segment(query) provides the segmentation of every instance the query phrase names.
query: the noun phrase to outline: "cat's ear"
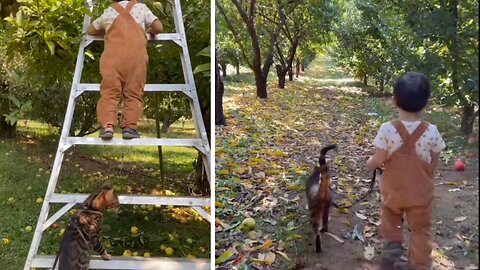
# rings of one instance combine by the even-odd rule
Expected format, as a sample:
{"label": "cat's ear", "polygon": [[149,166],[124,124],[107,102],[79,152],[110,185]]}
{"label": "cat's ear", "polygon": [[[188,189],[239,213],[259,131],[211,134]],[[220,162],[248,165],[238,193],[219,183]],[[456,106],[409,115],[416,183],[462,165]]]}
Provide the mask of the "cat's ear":
{"label": "cat's ear", "polygon": [[112,190],[112,186],[110,181],[105,182],[102,186],[102,189],[105,190]]}

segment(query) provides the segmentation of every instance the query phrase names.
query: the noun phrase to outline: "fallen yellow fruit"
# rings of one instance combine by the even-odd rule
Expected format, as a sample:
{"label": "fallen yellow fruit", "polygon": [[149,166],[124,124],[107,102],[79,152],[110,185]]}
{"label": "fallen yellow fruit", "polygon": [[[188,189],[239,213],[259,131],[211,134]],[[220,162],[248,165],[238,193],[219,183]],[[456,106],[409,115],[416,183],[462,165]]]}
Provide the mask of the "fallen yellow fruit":
{"label": "fallen yellow fruit", "polygon": [[43,198],[40,197],[36,199],[36,203],[39,204],[43,203]]}
{"label": "fallen yellow fruit", "polygon": [[169,256],[173,255],[174,251],[171,247],[167,247],[165,250],[166,255]]}
{"label": "fallen yellow fruit", "polygon": [[145,252],[143,256],[146,257],[151,257],[151,253],[147,252]]}
{"label": "fallen yellow fruit", "polygon": [[246,231],[250,231],[254,229],[256,224],[255,220],[254,219],[249,217],[250,218],[246,218],[242,221],[241,226],[242,230]]}
{"label": "fallen yellow fruit", "polygon": [[132,256],[132,252],[130,250],[126,250],[123,252],[123,256]]}
{"label": "fallen yellow fruit", "polygon": [[167,247],[166,246],[162,244],[160,247],[160,250],[165,251],[165,250]]}
{"label": "fallen yellow fruit", "polygon": [[133,234],[137,234],[139,231],[138,227],[134,226],[132,226],[131,229],[131,233]]}
{"label": "fallen yellow fruit", "polygon": [[2,238],[2,241],[3,245],[6,245],[10,243],[10,240],[7,238]]}
{"label": "fallen yellow fruit", "polygon": [[197,257],[191,254],[188,254],[186,257],[186,258],[190,259],[194,259]]}

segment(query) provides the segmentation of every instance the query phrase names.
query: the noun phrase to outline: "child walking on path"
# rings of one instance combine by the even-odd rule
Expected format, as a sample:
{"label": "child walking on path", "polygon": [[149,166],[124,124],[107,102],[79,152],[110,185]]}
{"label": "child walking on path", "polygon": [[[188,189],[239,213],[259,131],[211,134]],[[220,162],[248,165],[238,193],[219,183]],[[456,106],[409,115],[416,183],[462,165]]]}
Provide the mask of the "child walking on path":
{"label": "child walking on path", "polygon": [[105,33],[104,49],[100,61],[100,70],[102,77],[102,81],[100,85],[100,98],[97,104],[97,118],[101,125],[100,138],[110,140],[113,136],[113,127],[116,122],[118,105],[122,96],[124,101],[124,109],[121,120],[122,138],[126,139],[139,138],[137,123],[143,113],[143,94],[146,81],[148,56],[146,48],[147,44],[146,33],[157,34],[163,31],[163,26],[156,16],[150,11],[146,5],[139,3],[135,0],[127,1],[121,1],[113,0],[112,5],[105,10],[103,14],[89,25],[86,33],[94,35]]}
{"label": "child walking on path", "polygon": [[[398,119],[382,124],[373,144],[375,148],[374,154],[367,160],[367,169],[372,170],[378,167],[384,167],[384,171],[381,179],[380,186],[382,198],[380,232],[385,241],[382,253],[381,270],[405,269],[424,270],[431,268],[432,236],[431,232],[432,220],[432,202],[434,195],[434,171],[437,165],[440,152],[446,147],[435,125],[430,124],[420,119],[421,114],[427,106],[430,95],[430,88],[428,80],[422,73],[409,72],[397,80],[394,89],[393,105],[398,109]],[[409,231],[408,265],[402,265],[400,258],[403,253],[402,241],[403,242],[402,218],[405,213]]]}

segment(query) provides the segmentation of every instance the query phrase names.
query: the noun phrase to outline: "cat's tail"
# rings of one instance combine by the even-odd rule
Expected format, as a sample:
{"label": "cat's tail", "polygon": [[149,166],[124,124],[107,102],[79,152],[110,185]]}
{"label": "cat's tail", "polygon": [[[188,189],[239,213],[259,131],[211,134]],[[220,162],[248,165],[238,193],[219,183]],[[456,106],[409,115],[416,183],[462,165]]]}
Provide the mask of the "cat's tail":
{"label": "cat's tail", "polygon": [[327,168],[325,157],[328,151],[332,150],[333,149],[337,149],[337,145],[333,144],[329,145],[328,145],[321,149],[320,154],[319,160],[320,170],[321,173],[326,173],[328,170],[328,166]]}

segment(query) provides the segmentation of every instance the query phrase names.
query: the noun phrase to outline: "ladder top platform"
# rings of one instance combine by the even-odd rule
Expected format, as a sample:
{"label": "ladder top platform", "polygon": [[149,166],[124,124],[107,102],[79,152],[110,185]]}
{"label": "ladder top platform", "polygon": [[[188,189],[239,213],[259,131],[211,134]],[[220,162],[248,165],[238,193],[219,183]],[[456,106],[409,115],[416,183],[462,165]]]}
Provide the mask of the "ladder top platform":
{"label": "ladder top platform", "polygon": [[[118,195],[120,204],[147,205],[164,205],[187,206],[197,206],[210,207],[210,198],[206,197],[191,197],[160,196],[138,195]],[[52,195],[50,202],[53,203],[82,203],[90,194],[62,194],[56,193]]]}
{"label": "ladder top platform", "polygon": [[[210,261],[207,259],[193,259],[179,258],[157,257],[158,258],[150,257],[151,258],[139,257],[113,256],[112,260],[106,261],[97,256],[93,256],[90,265],[90,269],[118,269],[155,270],[161,269],[178,270],[210,270]],[[41,268],[51,268],[55,259],[55,256],[35,255],[32,262],[32,267]]]}

